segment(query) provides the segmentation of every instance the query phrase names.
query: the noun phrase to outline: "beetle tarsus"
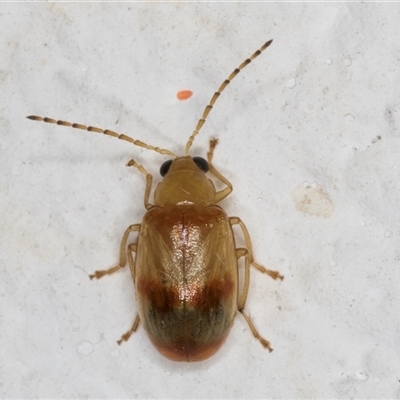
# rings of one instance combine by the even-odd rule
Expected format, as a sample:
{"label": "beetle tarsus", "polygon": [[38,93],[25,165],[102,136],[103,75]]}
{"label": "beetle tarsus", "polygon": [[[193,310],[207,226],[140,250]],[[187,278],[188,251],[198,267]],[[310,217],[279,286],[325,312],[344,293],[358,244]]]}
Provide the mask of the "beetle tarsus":
{"label": "beetle tarsus", "polygon": [[238,311],[242,314],[248,324],[253,335],[261,344],[263,347],[267,349],[272,353],[273,349],[270,345],[270,342],[262,337],[258,332],[251,320],[249,316],[245,313],[243,309],[239,309]]}
{"label": "beetle tarsus", "polygon": [[284,278],[283,274],[282,276],[278,271],[273,270],[269,270],[254,261],[252,261],[251,264],[257,269],[261,272],[266,274],[269,275],[272,279],[276,280],[278,279],[283,280]]}
{"label": "beetle tarsus", "polygon": [[109,275],[113,273],[118,271],[119,269],[124,268],[120,265],[118,265],[116,266],[111,268],[107,270],[100,270],[96,271],[92,274],[89,275],[89,278],[92,280],[96,278],[97,279],[99,279],[106,275]]}
{"label": "beetle tarsus", "polygon": [[118,345],[121,345],[123,341],[127,342],[132,334],[136,331],[139,325],[140,321],[139,315],[137,315],[132,326],[130,330],[121,336],[121,338],[117,341]]}
{"label": "beetle tarsus", "polygon": [[214,138],[213,137],[210,141],[210,146],[209,150],[207,154],[208,159],[208,163],[210,164],[212,163],[212,159],[214,154],[214,151],[218,143],[218,139]]}
{"label": "beetle tarsus", "polygon": [[269,352],[272,352],[273,350],[274,349],[270,346],[270,342],[259,336],[260,337],[256,337],[260,342],[264,348],[268,349]]}
{"label": "beetle tarsus", "polygon": [[89,277],[91,280],[95,279],[99,279],[105,275],[106,275],[106,272],[104,271],[95,271],[94,273],[89,275]]}

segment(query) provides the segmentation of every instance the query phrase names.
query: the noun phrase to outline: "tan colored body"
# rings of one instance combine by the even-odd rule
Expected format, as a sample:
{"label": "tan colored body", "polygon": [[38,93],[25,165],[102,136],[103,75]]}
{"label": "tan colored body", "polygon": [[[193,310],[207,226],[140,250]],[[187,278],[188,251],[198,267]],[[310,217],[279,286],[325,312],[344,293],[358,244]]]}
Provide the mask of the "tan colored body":
{"label": "tan colored body", "polygon": [[226,213],[219,206],[206,206],[184,205],[180,206],[153,207],[146,214],[141,225],[138,242],[135,264],[135,278],[136,295],[140,320],[154,346],[166,357],[176,361],[198,361],[208,358],[217,351],[226,338],[233,323],[237,311],[238,297],[238,276],[236,250],[232,230]]}
{"label": "tan colored body", "polygon": [[[243,315],[253,334],[265,348],[272,352],[269,342],[260,336],[244,309],[249,288],[251,265],[275,279],[284,279],[278,272],[266,269],[254,261],[250,236],[243,222],[237,217],[229,217],[217,204],[232,192],[232,185],[212,164],[213,153],[217,143],[216,139],[210,140],[210,148],[206,160],[200,157],[192,157],[189,152],[194,139],[201,129],[220,94],[237,74],[271,44],[271,39],[232,72],[211,98],[186,145],[186,155],[178,158],[172,151],[155,147],[126,135],[96,127],[36,116],[28,116],[29,119],[104,134],[174,158],[163,164],[160,171],[163,178],[154,192],[154,205],[149,202],[153,179],[143,166],[132,159],[126,165],[136,167],[146,178],[144,204],[147,211],[141,224],[131,225],[125,232],[121,242],[119,264],[110,269],[96,271],[89,278],[99,278],[114,273],[129,264],[136,290],[138,313],[130,330],[123,335],[118,343],[128,340],[141,322],[153,344],[161,354],[174,361],[200,361],[212,356],[220,347],[226,338],[233,323],[237,310]],[[244,248],[236,248],[232,226],[239,225],[245,241]],[[238,263],[240,257],[244,258],[244,280],[239,294]],[[226,186],[223,190],[216,191],[213,182],[205,176],[207,171]],[[132,232],[138,232],[137,243],[127,243]]]}
{"label": "tan colored body", "polygon": [[[154,192],[155,204],[150,204],[148,200],[152,178],[145,172],[148,184],[145,193],[145,205],[148,210],[141,224],[133,225],[126,230],[121,245],[120,265],[110,270],[96,272],[94,276],[99,278],[106,274],[112,273],[126,264],[125,252],[129,233],[139,231],[138,242],[128,246],[128,259],[136,289],[138,315],[130,331],[123,335],[119,343],[127,341],[141,322],[153,344],[162,355],[174,361],[199,361],[209,358],[220,348],[226,338],[233,323],[237,310],[241,313],[248,323],[254,336],[272,352],[269,342],[260,336],[244,310],[248,292],[251,265],[275,279],[284,279],[278,272],[268,270],[254,262],[250,238],[244,223],[237,217],[230,217],[215,203],[230,194],[233,186],[212,166],[212,157],[217,141],[211,139],[208,157],[209,171],[228,186],[217,193],[212,182],[199,168],[190,156],[176,158]],[[232,226],[238,224],[242,230],[246,244],[246,248],[236,248]],[[242,293],[238,293],[238,257],[245,257],[245,269]],[[137,255],[134,261],[132,252]]]}

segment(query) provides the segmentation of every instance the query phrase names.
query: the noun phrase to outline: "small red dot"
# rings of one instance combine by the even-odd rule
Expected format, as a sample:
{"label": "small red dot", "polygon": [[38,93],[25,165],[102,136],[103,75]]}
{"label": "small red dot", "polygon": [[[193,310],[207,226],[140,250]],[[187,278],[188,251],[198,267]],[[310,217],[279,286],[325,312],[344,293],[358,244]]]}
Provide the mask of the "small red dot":
{"label": "small red dot", "polygon": [[193,92],[189,90],[182,90],[177,93],[177,96],[178,100],[186,100],[190,98],[193,94]]}

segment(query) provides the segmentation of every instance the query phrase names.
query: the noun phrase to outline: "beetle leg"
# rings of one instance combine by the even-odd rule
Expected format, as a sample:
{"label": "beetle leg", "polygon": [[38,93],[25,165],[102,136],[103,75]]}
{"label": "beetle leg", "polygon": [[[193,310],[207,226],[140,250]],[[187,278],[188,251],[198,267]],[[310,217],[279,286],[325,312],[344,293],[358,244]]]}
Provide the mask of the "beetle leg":
{"label": "beetle leg", "polygon": [[152,185],[152,175],[149,173],[147,171],[142,165],[138,164],[135,160],[131,159],[126,165],[128,166],[132,166],[136,168],[142,173],[145,175],[146,179],[146,184],[144,200],[144,204],[146,209],[149,209],[154,205],[149,203],[149,199]]}
{"label": "beetle leg", "polygon": [[[93,274],[89,275],[90,279],[95,279],[93,278],[99,279],[105,275],[109,275],[117,271],[122,268],[126,265],[126,251],[127,241],[130,233],[132,232],[139,231],[140,229],[141,224],[135,224],[128,227],[123,236],[120,247],[120,256],[119,263],[118,265],[107,270],[99,270],[94,272]],[[128,257],[129,259],[129,255],[128,253]]]}
{"label": "beetle leg", "polygon": [[127,252],[128,257],[128,261],[132,276],[133,281],[135,281],[135,265],[132,254],[134,251],[136,254],[137,248],[137,243],[133,243],[128,246],[128,254]]}
{"label": "beetle leg", "polygon": [[122,335],[120,340],[117,341],[118,345],[121,345],[123,341],[128,341],[130,337],[137,329],[140,322],[140,320],[139,315],[136,315],[136,317],[132,326],[129,331]]}
{"label": "beetle leg", "polygon": [[208,159],[208,163],[211,164],[212,162],[212,160],[216,146],[218,143],[218,139],[213,138],[213,139],[210,140],[210,148],[207,154]]}
{"label": "beetle leg", "polygon": [[212,164],[212,160],[215,148],[218,143],[218,139],[211,139],[210,142],[210,148],[208,153],[207,154],[209,166],[209,172],[211,173],[218,179],[222,182],[228,186],[224,189],[216,193],[214,200],[215,203],[217,203],[226,197],[232,192],[233,188],[231,183],[219,172],[216,169]]}
{"label": "beetle leg", "polygon": [[247,251],[248,249],[250,261],[248,262],[261,272],[268,274],[271,278],[276,279],[284,280],[284,276],[280,275],[278,271],[269,270],[254,261],[250,236],[248,231],[245,225],[241,219],[237,217],[231,217],[229,218],[231,226],[235,225],[239,225],[242,231],[245,240]]}
{"label": "beetle leg", "polygon": [[248,293],[250,280],[250,254],[248,249],[242,248],[238,248],[236,251],[237,258],[245,257],[245,269],[243,290],[238,304],[238,311],[242,314],[249,326],[254,337],[261,343],[263,347],[268,349],[271,353],[273,350],[270,345],[270,342],[261,336],[253,324],[249,316],[244,312],[244,308],[246,301]]}
{"label": "beetle leg", "polygon": [[271,352],[273,351],[273,349],[270,345],[270,342],[262,337],[258,332],[248,315],[243,311],[245,310],[239,310],[245,319],[249,326],[251,330],[254,337],[258,340],[259,340],[263,347],[266,348]]}
{"label": "beetle leg", "polygon": [[243,311],[246,301],[248,293],[249,288],[250,276],[250,266],[249,253],[247,249],[243,248],[239,248],[237,249],[236,250],[236,255],[238,259],[241,257],[245,257],[245,264],[244,283],[241,296],[240,295],[240,299],[238,303],[238,309],[241,313]]}
{"label": "beetle leg", "polygon": [[[137,247],[137,243],[133,243],[128,245],[128,250],[127,254],[128,258],[128,262],[131,272],[133,280],[134,282],[135,278],[135,265],[134,260],[132,254],[134,251],[136,254]],[[123,341],[128,341],[131,335],[137,330],[140,320],[140,319],[139,315],[136,315],[136,317],[132,326],[129,331],[122,335],[120,339],[117,342],[120,346]]]}

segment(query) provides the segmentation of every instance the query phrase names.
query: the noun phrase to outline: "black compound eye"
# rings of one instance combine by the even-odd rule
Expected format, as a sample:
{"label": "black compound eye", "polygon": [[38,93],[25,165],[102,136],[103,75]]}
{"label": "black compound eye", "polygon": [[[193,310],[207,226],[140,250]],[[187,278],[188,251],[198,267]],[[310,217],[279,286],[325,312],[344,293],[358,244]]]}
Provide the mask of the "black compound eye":
{"label": "black compound eye", "polygon": [[160,173],[163,178],[168,172],[173,161],[174,160],[168,160],[163,163],[160,168]]}
{"label": "black compound eye", "polygon": [[204,158],[200,157],[193,157],[193,160],[196,164],[202,171],[207,172],[209,169],[209,165],[207,161]]}

